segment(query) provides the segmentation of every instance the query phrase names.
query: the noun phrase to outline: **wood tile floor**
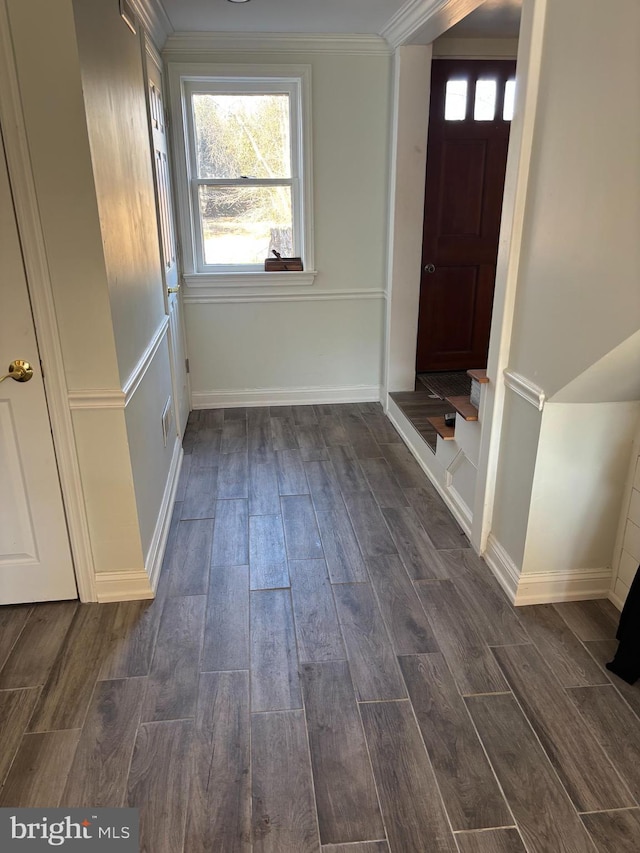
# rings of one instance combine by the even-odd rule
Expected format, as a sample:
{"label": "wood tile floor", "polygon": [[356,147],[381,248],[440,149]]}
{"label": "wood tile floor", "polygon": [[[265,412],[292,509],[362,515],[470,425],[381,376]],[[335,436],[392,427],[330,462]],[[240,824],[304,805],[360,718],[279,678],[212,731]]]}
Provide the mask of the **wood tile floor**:
{"label": "wood tile floor", "polygon": [[0,608],[0,806],[135,806],[141,808],[142,850],[148,853],[454,853],[636,853],[640,848],[640,686],[628,687],[602,668],[615,648],[616,611],[604,601],[512,609],[483,562],[478,559],[377,405],[349,405],[199,412],[192,417],[185,441],[186,456],[157,600],[106,605],[49,604]]}
{"label": "wood tile floor", "polygon": [[430,391],[416,378],[415,390],[410,392],[395,392],[390,395],[401,410],[431,449],[435,453],[437,441],[437,435],[436,431],[429,421],[430,418],[444,415],[453,411],[451,404],[442,399],[434,398]]}

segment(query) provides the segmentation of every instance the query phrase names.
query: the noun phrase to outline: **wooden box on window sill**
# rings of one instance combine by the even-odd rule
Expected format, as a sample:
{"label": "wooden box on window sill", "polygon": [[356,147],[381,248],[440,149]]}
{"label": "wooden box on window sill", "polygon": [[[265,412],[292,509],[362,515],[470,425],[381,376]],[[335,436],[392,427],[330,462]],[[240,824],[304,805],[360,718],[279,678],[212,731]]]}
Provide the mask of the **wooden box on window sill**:
{"label": "wooden box on window sill", "polygon": [[264,269],[268,272],[297,271],[303,271],[303,265],[301,257],[284,257],[280,256],[278,257],[265,259]]}

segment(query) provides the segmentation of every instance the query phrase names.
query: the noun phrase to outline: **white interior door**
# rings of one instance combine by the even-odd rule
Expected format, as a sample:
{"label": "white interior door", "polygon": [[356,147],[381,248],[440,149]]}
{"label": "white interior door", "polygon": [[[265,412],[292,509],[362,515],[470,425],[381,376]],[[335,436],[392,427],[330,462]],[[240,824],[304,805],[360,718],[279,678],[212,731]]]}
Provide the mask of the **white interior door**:
{"label": "white interior door", "polygon": [[180,291],[180,277],[177,260],[177,247],[175,235],[175,223],[171,188],[166,117],[167,113],[165,108],[162,67],[152,48],[147,45],[146,57],[148,111],[154,163],[154,174],[164,280],[169,318],[169,336],[174,400],[178,435],[183,436],[190,408],[190,397],[186,364],[186,350]]}
{"label": "white interior door", "polygon": [[19,382],[9,377],[0,382],[0,604],[78,598],[41,370],[19,238],[9,182],[3,142],[0,134],[0,306],[0,376],[8,373],[10,363],[18,359],[28,362],[34,369],[29,381]]}

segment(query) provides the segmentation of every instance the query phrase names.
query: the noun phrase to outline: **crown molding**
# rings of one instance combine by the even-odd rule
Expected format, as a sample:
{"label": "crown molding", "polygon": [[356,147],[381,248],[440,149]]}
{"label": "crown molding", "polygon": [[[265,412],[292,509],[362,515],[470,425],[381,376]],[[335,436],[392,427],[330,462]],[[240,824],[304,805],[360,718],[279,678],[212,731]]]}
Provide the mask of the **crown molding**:
{"label": "crown molding", "polygon": [[394,49],[405,43],[410,37],[434,15],[441,11],[451,0],[408,0],[389,20],[382,30],[380,34],[389,44]]}
{"label": "crown molding", "polygon": [[394,49],[408,43],[414,37],[419,34],[421,44],[427,44],[432,42],[452,26],[481,5],[484,0],[408,0],[389,20],[382,30],[380,34],[390,45]]}
{"label": "crown molding", "polygon": [[161,49],[169,36],[174,32],[173,27],[164,7],[161,0],[130,0],[144,28],[157,48]]}
{"label": "crown molding", "polygon": [[249,52],[306,53],[389,55],[391,51],[385,40],[377,35],[285,33],[198,32],[172,33],[168,38],[162,52],[167,58],[180,54],[217,52]]}

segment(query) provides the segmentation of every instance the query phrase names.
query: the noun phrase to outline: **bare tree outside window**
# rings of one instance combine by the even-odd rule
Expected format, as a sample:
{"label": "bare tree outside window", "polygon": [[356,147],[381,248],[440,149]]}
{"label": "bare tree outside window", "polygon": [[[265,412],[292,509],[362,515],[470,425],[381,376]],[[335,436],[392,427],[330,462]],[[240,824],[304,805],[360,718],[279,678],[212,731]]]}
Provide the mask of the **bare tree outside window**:
{"label": "bare tree outside window", "polygon": [[289,94],[194,93],[192,99],[199,209],[201,220],[204,260],[207,265],[261,264],[274,248],[284,256],[293,254],[292,183]]}

